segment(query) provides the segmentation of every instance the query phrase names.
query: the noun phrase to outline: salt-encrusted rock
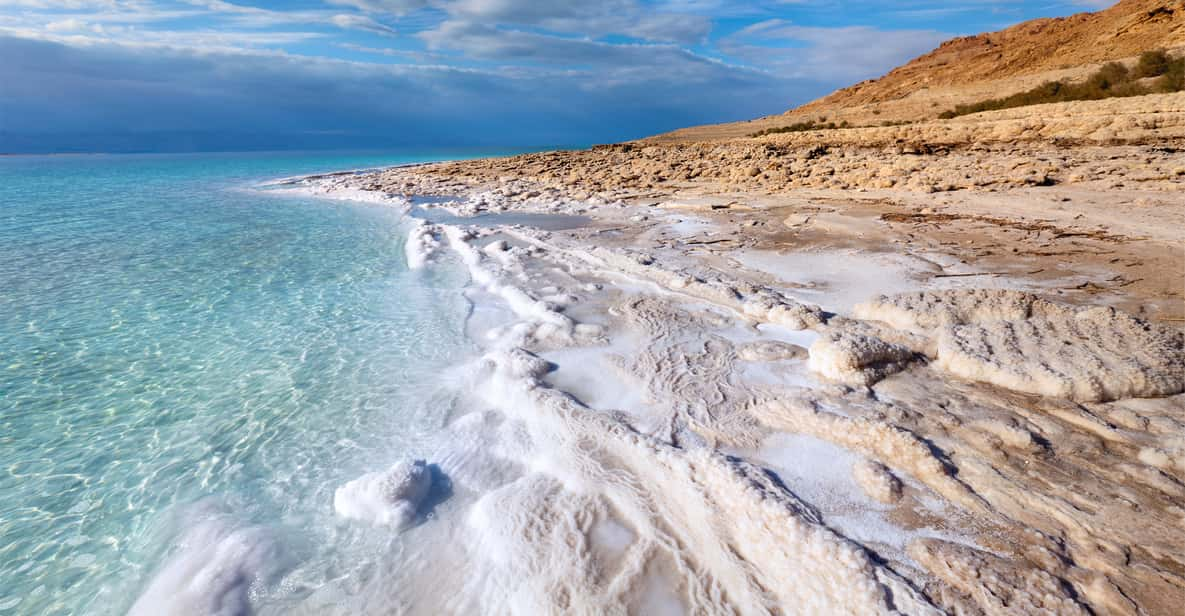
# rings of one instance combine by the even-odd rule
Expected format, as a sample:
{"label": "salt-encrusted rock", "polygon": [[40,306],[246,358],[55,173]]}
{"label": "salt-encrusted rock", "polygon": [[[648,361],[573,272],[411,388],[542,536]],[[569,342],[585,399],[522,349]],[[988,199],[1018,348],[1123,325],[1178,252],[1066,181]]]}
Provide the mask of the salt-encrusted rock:
{"label": "salt-encrusted rock", "polygon": [[435,251],[439,248],[438,229],[422,220],[418,220],[409,232],[405,245],[406,261],[409,269],[420,269],[430,262]]}
{"label": "salt-encrusted rock", "polygon": [[419,507],[429,492],[432,482],[431,471],[422,459],[410,462],[402,460],[385,471],[368,473],[339,487],[334,494],[334,508],[337,514],[345,518],[358,520],[377,525],[385,525],[401,529],[411,524],[414,520]]}
{"label": "salt-encrusted rock", "polygon": [[852,469],[853,477],[868,496],[882,503],[893,504],[900,500],[903,490],[903,486],[900,480],[884,465],[872,460],[864,459],[854,464]]}
{"label": "salt-encrusted rock", "polygon": [[917,539],[908,546],[909,555],[938,577],[971,597],[985,614],[1090,614],[1068,591],[1068,585],[1051,574],[1023,563],[1009,560],[981,550],[939,539]]}
{"label": "salt-encrusted rock", "polygon": [[761,293],[746,299],[742,307],[743,313],[769,323],[780,325],[796,330],[801,330],[811,328],[821,324],[823,320],[822,310],[817,306],[805,304],[769,293]]}
{"label": "salt-encrusted rock", "polygon": [[994,321],[947,328],[940,332],[937,345],[937,366],[964,378],[982,381],[1022,392],[1082,401],[1107,401],[1135,397],[1165,396],[1185,392],[1185,353],[1182,334],[1135,318],[1107,306],[1023,320]]}
{"label": "salt-encrusted rock", "polygon": [[1080,310],[1027,293],[1008,290],[979,289],[931,291],[879,297],[854,309],[861,318],[878,320],[903,329],[926,332],[934,337],[935,366],[967,379],[986,382],[1020,392],[1085,401],[1108,401],[1126,398],[1174,395],[1185,390],[1185,338],[1180,331],[1138,319],[1107,306]]}
{"label": "salt-encrusted rock", "polygon": [[797,345],[779,341],[759,341],[740,345],[737,350],[737,356],[744,361],[761,362],[806,358],[808,354],[807,350]]}
{"label": "salt-encrusted rock", "polygon": [[859,332],[839,330],[827,333],[819,338],[810,346],[809,368],[829,379],[850,385],[867,386],[906,368],[916,355],[911,349]]}
{"label": "salt-encrusted rock", "polygon": [[1014,290],[996,289],[954,289],[948,290],[914,292],[888,296],[882,295],[854,307],[854,317],[885,322],[899,329],[922,330],[933,330],[946,325],[959,325],[986,321],[1027,319],[1031,317],[1069,312],[1070,308],[1041,298],[1033,294]]}

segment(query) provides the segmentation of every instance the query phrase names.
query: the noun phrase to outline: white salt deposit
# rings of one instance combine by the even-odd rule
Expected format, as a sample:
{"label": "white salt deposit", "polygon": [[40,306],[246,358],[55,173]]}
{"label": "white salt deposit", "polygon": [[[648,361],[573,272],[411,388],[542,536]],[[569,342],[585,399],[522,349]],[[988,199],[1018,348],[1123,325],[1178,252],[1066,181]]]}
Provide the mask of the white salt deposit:
{"label": "white salt deposit", "polygon": [[183,518],[184,528],[176,549],[130,609],[129,616],[156,616],[162,614],[173,616],[247,616],[253,613],[250,601],[250,590],[277,575],[282,562],[279,546],[268,532],[260,527],[239,527],[222,513],[207,517],[205,506]]}
{"label": "white salt deposit", "polygon": [[1055,315],[1067,312],[1068,308],[1026,292],[1012,290],[990,289],[957,289],[959,290],[922,291],[890,295],[881,295],[855,306],[853,313],[857,318],[886,322],[896,328],[926,332],[950,325],[960,325],[990,321],[1016,321],[1044,315]]}
{"label": "white salt deposit", "polygon": [[294,183],[288,182],[277,184],[269,192],[275,194],[289,194],[295,196],[309,196],[324,199],[378,204],[390,206],[394,205],[403,209],[410,207],[410,201],[402,196],[378,191],[366,190],[349,185],[343,180],[330,181],[326,179],[314,181],[305,181]]}
{"label": "white salt deposit", "polygon": [[1138,319],[1111,308],[1101,307],[1079,310],[1018,291],[976,289],[925,292],[879,297],[856,308],[858,317],[882,321],[895,327],[928,333],[936,338],[936,366],[964,378],[985,382],[1021,392],[1084,401],[1102,401],[1136,397],[1165,396],[1185,391],[1185,338],[1180,331]]}
{"label": "white salt deposit", "polygon": [[[489,293],[499,296],[522,321],[523,327],[517,329],[522,335],[535,340],[544,340],[554,337],[564,340],[570,339],[577,333],[575,321],[555,310],[554,306],[537,299],[519,286],[502,282],[499,272],[502,266],[490,260],[483,252],[472,245],[473,233],[457,227],[445,226],[444,232],[453,251],[457,253],[468,269],[473,280]],[[581,332],[589,333],[587,328]]]}
{"label": "white salt deposit", "polygon": [[855,304],[872,295],[904,292],[918,286],[918,272],[926,272],[938,269],[932,264],[914,257],[895,254],[876,254],[830,251],[781,253],[772,251],[745,250],[732,253],[731,257],[743,265],[774,276],[787,286],[782,291],[801,300],[819,303],[823,308],[836,313],[848,313]]}
{"label": "white salt deposit", "polygon": [[[490,610],[514,613],[627,611],[654,599],[654,593],[637,594],[634,589],[655,588],[647,562],[667,562],[658,588],[681,588],[685,603],[707,613],[723,613],[745,605],[880,614],[889,610],[882,576],[866,555],[819,523],[804,505],[773,484],[758,470],[705,449],[682,450],[633,431],[615,414],[590,409],[541,380],[552,371],[549,363],[522,347],[542,342],[538,336],[522,336],[517,325],[504,328],[476,369],[471,391],[504,416],[507,425],[521,425],[525,476],[482,496],[467,517],[478,546],[474,555],[489,573]],[[518,287],[501,281],[507,265],[472,247],[472,236],[445,229],[451,245],[471,269],[474,282],[508,305],[520,323],[532,326],[551,318],[504,287]],[[594,560],[600,549],[590,545],[591,531],[607,517],[621,530],[612,565]],[[552,336],[542,340],[552,345],[565,339]],[[793,588],[778,582],[795,578]]]}
{"label": "white salt deposit", "polygon": [[[844,311],[858,298],[916,287],[910,272],[936,267],[904,258],[838,253],[803,257],[778,254],[769,271],[789,275],[786,286],[688,261],[667,248],[594,245],[530,230],[467,231],[451,225],[417,225],[416,254],[432,254],[426,234],[445,240],[472,276],[473,321],[481,321],[482,357],[468,365],[449,429],[453,440],[437,458],[462,488],[442,536],[463,555],[458,593],[488,613],[936,613],[927,598],[893,572],[926,567],[940,594],[951,588],[1002,614],[1011,606],[1072,612],[1076,604],[1058,577],[1008,565],[1013,562],[951,541],[934,527],[900,528],[898,519],[991,515],[1001,499],[1016,498],[985,458],[992,448],[1029,456],[1043,447],[1038,418],[957,417],[961,386],[934,415],[950,431],[934,441],[910,424],[923,408],[895,404],[890,395],[934,378],[920,366],[927,355],[948,372],[1025,391],[1105,379],[1109,385],[1084,389],[1086,396],[1172,390],[1180,338],[1115,312],[1088,313],[1013,291],[953,291],[881,297],[855,309],[863,321],[825,313],[804,298]],[[338,514],[380,524],[405,525],[422,499],[408,469],[394,469],[350,482],[338,490]],[[1176,440],[1140,440],[1139,466],[1148,476],[1175,471],[1185,458]],[[808,375],[801,355],[809,345],[809,368],[829,379],[865,386],[916,363],[917,367],[870,392],[823,384]],[[950,455],[945,443],[974,430],[990,447],[979,455]],[[1058,377],[1035,386],[1000,376],[1010,371],[1040,374],[1044,365]],[[506,200],[485,192],[463,201],[473,211],[502,208]],[[418,553],[430,562],[440,546],[428,546]]]}
{"label": "white salt deposit", "polygon": [[339,487],[334,494],[334,509],[339,516],[372,524],[389,526],[399,529],[409,526],[415,519],[418,508],[429,492],[432,482],[432,473],[423,460],[398,462],[385,471],[368,473]]}
{"label": "white salt deposit", "polygon": [[406,258],[409,269],[418,269],[424,267],[431,259],[435,251],[441,245],[438,237],[439,231],[435,226],[420,220],[414,223],[408,234],[405,245]]}
{"label": "white salt deposit", "polygon": [[822,335],[811,345],[809,353],[809,366],[811,370],[829,379],[849,385],[866,386],[905,369],[916,355],[912,350],[860,332],[839,330]]}
{"label": "white salt deposit", "polygon": [[868,496],[884,504],[891,504],[900,500],[903,488],[901,481],[884,465],[873,460],[864,459],[852,465],[853,477]]}
{"label": "white salt deposit", "polygon": [[987,382],[1021,392],[1086,401],[1101,401],[1170,395],[1185,392],[1185,348],[1180,334],[1131,317],[1109,308],[1099,307],[1052,318],[984,323],[949,328],[939,334],[937,351],[939,367],[964,378]]}
{"label": "white salt deposit", "polygon": [[806,358],[808,354],[806,349],[796,345],[776,340],[763,340],[740,345],[737,352],[740,359],[752,362],[766,362]]}

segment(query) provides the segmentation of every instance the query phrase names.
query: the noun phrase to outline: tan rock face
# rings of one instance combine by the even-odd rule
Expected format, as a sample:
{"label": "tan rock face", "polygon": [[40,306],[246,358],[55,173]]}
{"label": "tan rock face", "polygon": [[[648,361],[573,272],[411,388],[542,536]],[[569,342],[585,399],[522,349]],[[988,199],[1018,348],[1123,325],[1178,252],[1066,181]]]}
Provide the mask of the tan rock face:
{"label": "tan rock face", "polygon": [[880,79],[855,85],[804,106],[802,110],[824,110],[902,98],[921,88],[968,85],[987,79],[999,79],[1045,72],[1069,66],[1080,66],[1135,56],[1150,49],[1174,47],[1185,44],[1185,2],[1164,0],[1123,0],[1106,10],[1094,13],[1083,13],[1064,18],[1031,20],[1001,31],[949,40],[936,49],[892,71]]}
{"label": "tan rock face", "polygon": [[[1002,31],[949,40],[939,47],[875,80],[864,81],[782,114],[748,121],[686,128],[653,137],[651,142],[686,142],[740,138],[761,130],[808,122],[873,126],[930,120],[954,106],[1019,93],[1049,81],[1081,81],[1107,61],[1120,61],[1133,65],[1141,52],[1161,48],[1185,55],[1185,3],[1180,0],[1122,0],[1107,10],[1053,19],[1039,19],[1023,23]],[[1095,138],[1103,141],[1111,137],[1110,129],[1100,129]]]}

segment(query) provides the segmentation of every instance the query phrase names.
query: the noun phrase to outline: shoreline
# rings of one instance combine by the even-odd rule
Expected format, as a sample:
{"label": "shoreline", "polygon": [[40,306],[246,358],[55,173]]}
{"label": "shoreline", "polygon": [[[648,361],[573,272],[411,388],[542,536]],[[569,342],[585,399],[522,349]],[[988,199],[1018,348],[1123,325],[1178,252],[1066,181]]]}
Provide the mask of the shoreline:
{"label": "shoreline", "polygon": [[[593,497],[558,517],[596,510],[594,520],[628,529],[634,540],[618,555],[583,532],[585,566],[606,567],[645,543],[645,562],[668,562],[660,576],[601,572],[621,588],[613,598],[600,594],[593,580],[569,593],[630,610],[663,587],[681,597],[682,609],[726,609],[697,603],[709,590],[676,573],[684,568],[740,604],[841,606],[824,588],[836,583],[866,590],[854,611],[884,611],[906,596],[914,612],[1016,608],[1158,613],[1184,599],[1185,570],[1157,558],[1185,552],[1175,531],[1183,511],[1176,436],[1185,425],[1185,398],[1179,393],[1181,295],[1166,278],[1181,268],[1170,231],[1148,227],[1139,199],[1157,199],[1169,218],[1185,214],[1168,192],[1131,193],[1120,187],[1024,187],[931,194],[897,190],[798,190],[780,194],[722,184],[631,189],[601,195],[547,181],[535,161],[567,157],[575,169],[596,151],[426,165],[352,177],[327,191],[362,188],[397,195],[428,195],[454,217],[495,213],[587,216],[588,226],[546,231],[522,227],[463,231],[450,224],[418,223],[431,252],[452,250],[470,265],[474,279],[512,305],[520,326],[512,342],[492,342],[491,364],[532,393],[518,402],[532,411],[511,418],[530,427],[554,414],[580,426],[579,436],[619,452],[588,463],[635,478],[655,502],[674,502],[697,484],[702,512],[730,510],[710,531],[668,528],[689,513],[623,514],[613,482],[578,480]],[[1024,361],[1039,349],[1017,346],[1003,363],[923,324],[933,317],[930,294],[911,304],[900,295],[926,290],[974,312],[985,304],[1006,312],[1018,301],[1031,307],[1008,323],[1059,345],[1062,318],[1090,318],[1122,338],[1153,330],[1152,351],[1134,377],[1104,371],[1042,382],[1016,381],[1006,361]],[[723,527],[773,506],[793,526],[864,564],[837,579],[777,548],[797,549],[772,526],[742,539]],[[779,482],[758,489],[759,500],[745,506],[723,495],[754,478],[746,468],[767,469]],[[603,401],[574,363],[617,372],[600,386],[628,389]],[[997,341],[990,318],[963,315],[959,333]],[[673,483],[644,469],[671,458],[694,469]],[[798,593],[769,590],[790,573],[823,585]],[[1083,344],[1104,355],[1071,357],[1065,371],[1095,360],[1112,367],[1106,346]],[[1101,232],[1093,224],[1132,213],[1118,231]],[[529,498],[541,488],[520,486],[499,498]],[[727,544],[747,566],[711,555]],[[662,535],[684,547],[667,551],[648,541]],[[516,549],[555,550],[552,536]],[[1097,305],[1115,306],[1145,320],[1131,321],[1121,312],[1096,313]],[[556,587],[530,591],[543,608]],[[537,436],[564,442],[577,436],[564,431]],[[838,475],[818,458],[846,460]],[[528,472],[513,485],[559,472]],[[1107,148],[1152,148],[1098,145],[1090,155],[1109,156]],[[1116,384],[1094,389],[1099,373]],[[703,474],[722,472],[707,489]],[[578,448],[558,458],[593,455]],[[968,569],[996,577],[970,579]],[[552,367],[531,367],[538,356]]]}

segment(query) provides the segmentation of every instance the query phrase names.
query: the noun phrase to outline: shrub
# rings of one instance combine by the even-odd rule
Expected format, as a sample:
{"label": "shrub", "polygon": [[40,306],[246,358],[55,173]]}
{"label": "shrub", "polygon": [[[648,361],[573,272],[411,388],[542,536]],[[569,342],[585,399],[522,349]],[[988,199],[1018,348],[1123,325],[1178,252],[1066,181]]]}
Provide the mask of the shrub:
{"label": "shrub", "polygon": [[1095,90],[1101,92],[1109,90],[1116,86],[1126,83],[1131,80],[1131,73],[1124,65],[1116,62],[1111,62],[1102,67],[1088,78],[1086,84]]}
{"label": "shrub", "polygon": [[1143,78],[1156,77],[1165,74],[1169,67],[1170,59],[1164,50],[1155,50],[1144,52],[1140,57],[1134,70],[1135,77],[1139,79]]}
{"label": "shrub", "polygon": [[[1081,83],[1070,83],[1061,81],[1047,82],[1029,90],[1001,98],[960,105],[939,115],[939,119],[950,119],[959,116],[993,110],[998,110],[1038,104],[1100,99],[1141,95],[1157,92],[1172,92],[1185,90],[1185,58],[1170,59],[1165,55],[1163,68],[1158,68],[1154,51],[1143,55],[1134,72],[1118,62],[1107,63]],[[1138,82],[1146,71],[1160,71],[1158,80],[1149,87]]]}
{"label": "shrub", "polygon": [[1171,61],[1167,64],[1163,73],[1153,86],[1156,91],[1161,92],[1173,92],[1185,90],[1185,56]]}
{"label": "shrub", "polygon": [[846,121],[837,125],[833,121],[825,124],[808,121],[791,124],[787,126],[767,129],[750,134],[749,137],[759,137],[764,135],[795,132],[801,132],[817,130],[831,130],[839,128],[849,128],[850,124]]}

